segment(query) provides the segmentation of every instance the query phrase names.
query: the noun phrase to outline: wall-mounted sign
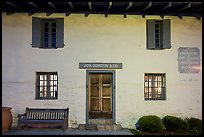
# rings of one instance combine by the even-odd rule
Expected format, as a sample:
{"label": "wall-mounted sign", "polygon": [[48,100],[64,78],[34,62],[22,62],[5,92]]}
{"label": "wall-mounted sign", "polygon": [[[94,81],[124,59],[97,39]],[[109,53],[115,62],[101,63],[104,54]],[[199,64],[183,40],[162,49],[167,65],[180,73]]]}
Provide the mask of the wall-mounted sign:
{"label": "wall-mounted sign", "polygon": [[122,69],[122,63],[79,63],[79,69]]}
{"label": "wall-mounted sign", "polygon": [[200,53],[199,48],[191,47],[180,47],[178,50],[178,68],[180,73],[196,73],[200,72]]}

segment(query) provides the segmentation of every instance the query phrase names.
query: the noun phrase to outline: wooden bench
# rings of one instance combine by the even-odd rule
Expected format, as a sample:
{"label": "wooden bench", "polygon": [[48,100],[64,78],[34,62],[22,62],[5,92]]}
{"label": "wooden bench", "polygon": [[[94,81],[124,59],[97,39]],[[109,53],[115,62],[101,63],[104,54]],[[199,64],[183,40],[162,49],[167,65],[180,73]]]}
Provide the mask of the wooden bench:
{"label": "wooden bench", "polygon": [[46,128],[63,128],[63,130],[67,129],[68,127],[68,120],[69,108],[65,109],[52,109],[34,108],[30,108],[26,107],[26,110],[24,114],[18,114],[18,129],[20,129],[23,127],[29,127]]}

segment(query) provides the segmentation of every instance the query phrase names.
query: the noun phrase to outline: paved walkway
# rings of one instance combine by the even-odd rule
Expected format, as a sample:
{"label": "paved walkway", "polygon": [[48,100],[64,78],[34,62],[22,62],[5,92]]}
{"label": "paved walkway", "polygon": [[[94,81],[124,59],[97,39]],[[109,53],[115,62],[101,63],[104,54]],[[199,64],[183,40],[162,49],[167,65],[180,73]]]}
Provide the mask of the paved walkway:
{"label": "paved walkway", "polygon": [[34,129],[34,128],[20,129],[22,130],[14,129],[15,128],[11,129],[7,132],[1,134],[4,135],[132,135],[132,134],[128,129],[124,128],[122,130],[116,131],[100,130],[96,131],[98,130],[82,130],[71,128],[68,129],[64,131],[61,130],[63,129]]}

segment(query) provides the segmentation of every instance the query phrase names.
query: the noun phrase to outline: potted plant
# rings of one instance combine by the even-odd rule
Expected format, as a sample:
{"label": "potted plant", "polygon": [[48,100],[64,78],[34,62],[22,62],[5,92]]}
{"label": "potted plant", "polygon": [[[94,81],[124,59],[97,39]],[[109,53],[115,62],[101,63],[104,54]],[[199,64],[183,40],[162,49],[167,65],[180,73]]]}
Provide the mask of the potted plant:
{"label": "potted plant", "polygon": [[2,132],[8,132],[8,131],[11,127],[12,124],[12,120],[11,107],[2,107]]}

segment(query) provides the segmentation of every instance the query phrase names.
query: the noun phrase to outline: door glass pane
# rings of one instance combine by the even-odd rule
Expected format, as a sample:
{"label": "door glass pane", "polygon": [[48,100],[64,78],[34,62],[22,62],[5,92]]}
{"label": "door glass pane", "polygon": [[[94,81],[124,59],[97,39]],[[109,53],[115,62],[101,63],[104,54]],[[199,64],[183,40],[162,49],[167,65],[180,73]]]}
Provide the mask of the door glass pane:
{"label": "door glass pane", "polygon": [[92,74],[91,77],[91,84],[98,84],[99,82],[99,75],[96,74]]}
{"label": "door glass pane", "polygon": [[91,98],[91,111],[99,111],[99,99],[97,98]]}
{"label": "door glass pane", "polygon": [[103,84],[110,84],[111,82],[111,75],[109,74],[106,74],[102,75],[103,79],[102,77]]}
{"label": "door glass pane", "polygon": [[99,97],[99,87],[97,86],[91,86],[91,97]]}
{"label": "door glass pane", "polygon": [[102,111],[105,112],[110,112],[111,110],[111,103],[110,98],[103,98],[102,101]]}
{"label": "door glass pane", "polygon": [[102,93],[103,97],[110,97],[111,95],[111,87],[109,86],[105,86],[104,88],[103,86]]}

